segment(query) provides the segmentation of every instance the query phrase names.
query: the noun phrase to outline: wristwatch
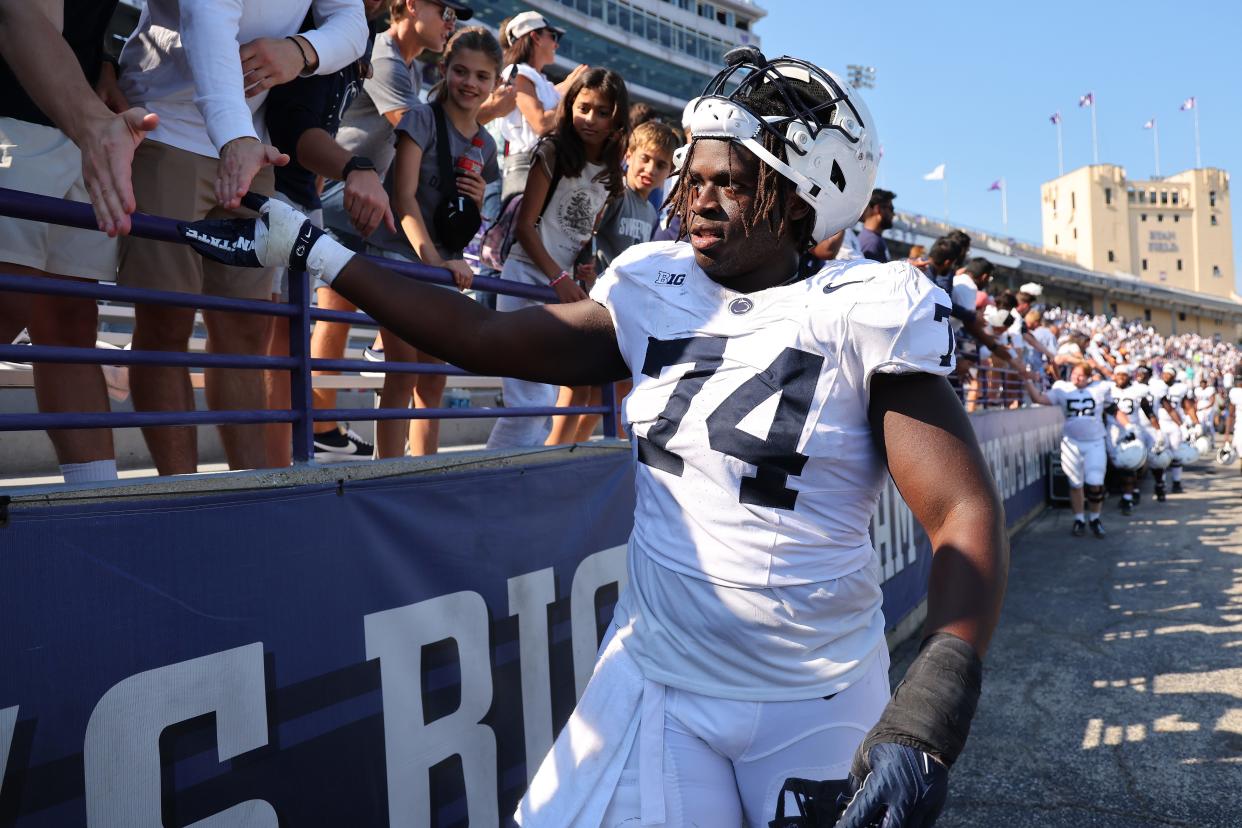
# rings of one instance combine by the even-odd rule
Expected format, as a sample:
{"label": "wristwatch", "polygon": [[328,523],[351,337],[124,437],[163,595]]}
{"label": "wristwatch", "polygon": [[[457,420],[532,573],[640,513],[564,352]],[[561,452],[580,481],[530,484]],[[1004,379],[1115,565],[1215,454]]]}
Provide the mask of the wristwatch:
{"label": "wristwatch", "polygon": [[354,156],[345,164],[340,181],[345,181],[352,172],[359,170],[363,170],[376,171],[376,166],[372,160],[363,156]]}

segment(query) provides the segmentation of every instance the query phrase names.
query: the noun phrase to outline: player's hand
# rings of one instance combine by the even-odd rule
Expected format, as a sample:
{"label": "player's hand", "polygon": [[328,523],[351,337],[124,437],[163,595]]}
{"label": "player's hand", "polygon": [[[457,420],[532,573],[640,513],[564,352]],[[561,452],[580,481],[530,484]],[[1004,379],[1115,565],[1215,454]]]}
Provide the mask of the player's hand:
{"label": "player's hand", "polygon": [[997,344],[992,347],[993,354],[1005,361],[1009,361],[1012,360],[1012,353],[1008,347],[1000,344]]}
{"label": "player's hand", "polygon": [[856,790],[846,810],[836,824],[836,828],[869,828],[876,825],[885,828],[923,828],[933,825],[945,803],[948,787],[948,769],[924,751],[893,743],[876,743],[869,752],[870,771],[861,782],[851,777]]}
{"label": "player's hand", "polygon": [[128,234],[131,228],[130,215],[136,207],[132,184],[131,170],[135,150],[148,133],[158,125],[159,117],[141,108],[130,108],[119,114],[92,121],[74,138],[81,151],[83,180],[89,193],[99,229],[113,237]]}
{"label": "player's hand", "polygon": [[252,193],[244,198],[244,205],[260,213],[258,218],[205,220],[178,224],[179,232],[197,252],[206,257],[232,266],[249,267],[289,266],[295,243],[323,232],[314,227],[305,215],[281,201]]}
{"label": "player's hand", "polygon": [[467,291],[471,286],[474,278],[474,274],[468,263],[461,259],[455,259],[445,262],[444,266],[452,273],[455,284],[459,291]]}
{"label": "player's hand", "polygon": [[[303,54],[298,45],[288,38],[259,38],[240,46],[240,54],[246,98],[253,97],[275,86],[289,82],[298,77],[304,68]],[[313,64],[316,60],[313,47],[303,38],[300,43]]]}
{"label": "player's hand", "polygon": [[456,175],[456,187],[459,193],[475,202],[477,209],[482,210],[486,183],[480,174],[476,172],[459,171]]}
{"label": "player's hand", "polygon": [[574,279],[566,278],[557,283],[553,288],[560,302],[567,304],[589,298],[587,294],[579,284]]}
{"label": "player's hand", "polygon": [[353,170],[346,179],[343,194],[343,205],[349,216],[351,222],[363,238],[374,232],[382,221],[389,231],[395,233],[396,227],[392,213],[389,198],[377,173],[370,170]]}
{"label": "player's hand", "polygon": [[240,206],[242,197],[248,192],[255,175],[265,166],[283,166],[288,163],[289,157],[273,147],[261,143],[257,138],[241,137],[229,141],[222,149],[217,167],[216,196],[219,204],[228,209],[235,209]]}

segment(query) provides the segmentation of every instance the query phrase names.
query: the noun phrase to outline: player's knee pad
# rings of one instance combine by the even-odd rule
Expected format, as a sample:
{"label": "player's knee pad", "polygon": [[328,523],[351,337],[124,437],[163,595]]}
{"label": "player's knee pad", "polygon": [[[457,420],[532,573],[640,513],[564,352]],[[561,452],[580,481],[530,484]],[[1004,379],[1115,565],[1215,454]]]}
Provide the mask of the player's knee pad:
{"label": "player's knee pad", "polygon": [[1087,502],[1094,504],[1099,504],[1104,502],[1105,498],[1105,488],[1101,485],[1086,484],[1085,489],[1085,498]]}

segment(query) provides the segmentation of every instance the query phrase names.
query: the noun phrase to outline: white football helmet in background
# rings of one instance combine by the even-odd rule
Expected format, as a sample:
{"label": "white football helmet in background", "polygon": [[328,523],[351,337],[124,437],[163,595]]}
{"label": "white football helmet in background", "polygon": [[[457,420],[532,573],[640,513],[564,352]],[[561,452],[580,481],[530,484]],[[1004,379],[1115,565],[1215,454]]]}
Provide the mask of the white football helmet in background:
{"label": "white football helmet in background", "polygon": [[1192,442],[1184,441],[1173,451],[1173,458],[1184,466],[1196,462],[1200,456],[1200,452]]}
{"label": "white football helmet in background", "polygon": [[1231,442],[1226,442],[1219,450],[1216,455],[1216,462],[1221,465],[1231,465],[1237,459],[1238,455],[1236,450]]}
{"label": "white football helmet in background", "polygon": [[1147,456],[1147,467],[1153,469],[1166,469],[1173,464],[1173,453],[1169,451],[1168,447],[1163,445],[1157,445]]}
{"label": "white football helmet in background", "polygon": [[[800,59],[784,56],[769,61],[756,47],[738,47],[725,54],[726,67],[707,86],[701,96],[689,102],[682,116],[694,139],[722,137],[745,147],[763,162],[796,185],[798,195],[815,210],[813,237],[816,243],[857,222],[871,197],[878,165],[878,137],[869,111],[859,95],[835,74]],[[779,97],[788,115],[761,115],[751,110],[743,100],[762,92]],[[786,160],[782,160],[764,147],[760,139],[764,131],[783,141]],[[812,104],[790,81],[821,86],[824,101]],[[689,148],[685,146],[674,153],[675,168],[680,170]]]}

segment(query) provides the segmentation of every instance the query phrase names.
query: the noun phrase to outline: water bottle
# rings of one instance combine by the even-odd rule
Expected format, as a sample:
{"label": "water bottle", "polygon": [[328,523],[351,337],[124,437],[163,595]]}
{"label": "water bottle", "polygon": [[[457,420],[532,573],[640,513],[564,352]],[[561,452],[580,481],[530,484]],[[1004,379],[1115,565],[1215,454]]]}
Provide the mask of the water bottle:
{"label": "water bottle", "polygon": [[484,167],[483,147],[484,143],[481,134],[476,134],[466,152],[455,160],[455,174],[472,173],[481,175]]}

